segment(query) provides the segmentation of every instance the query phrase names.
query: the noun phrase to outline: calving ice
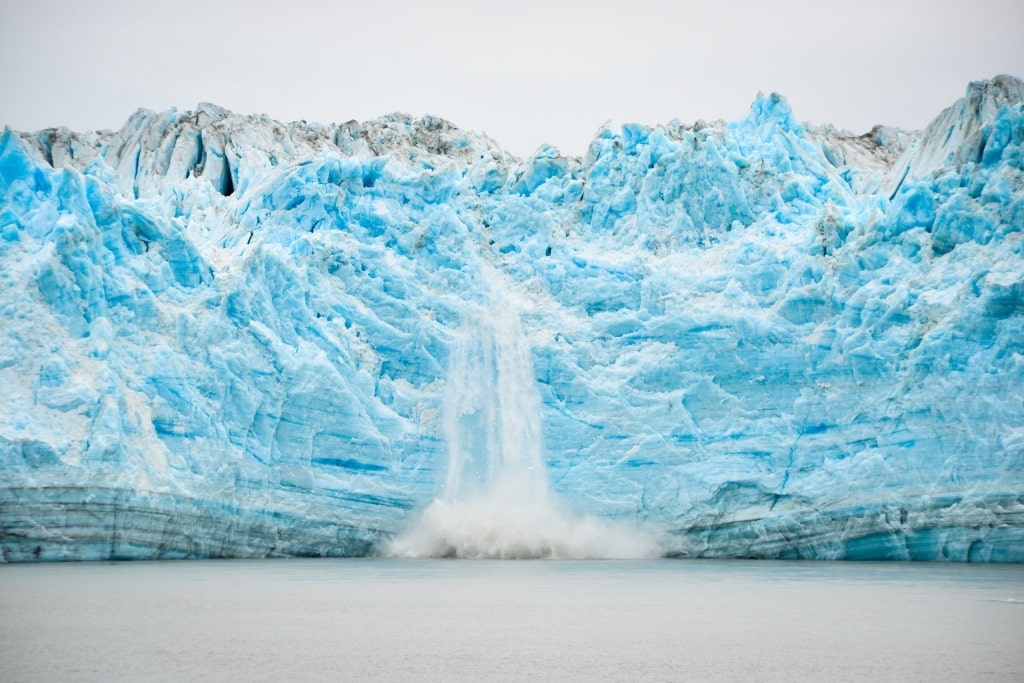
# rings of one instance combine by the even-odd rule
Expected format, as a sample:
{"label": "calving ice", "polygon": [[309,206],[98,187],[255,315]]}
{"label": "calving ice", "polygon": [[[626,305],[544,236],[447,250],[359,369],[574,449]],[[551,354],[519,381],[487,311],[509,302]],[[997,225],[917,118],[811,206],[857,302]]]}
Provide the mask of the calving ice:
{"label": "calving ice", "polygon": [[119,132],[3,131],[0,147],[0,544],[5,561],[55,559],[398,555],[620,557],[659,553],[673,556],[1024,561],[1024,84],[1003,76],[975,84],[921,133],[878,127],[864,136],[800,124],[781,96],[758,96],[746,117],[730,123],[603,128],[581,160],[546,147],[518,160],[486,137],[457,129],[439,118],[398,116],[329,126],[238,116],[208,104],[189,112],[137,112]]}
{"label": "calving ice", "polygon": [[389,555],[416,557],[519,558],[636,558],[656,555],[655,541],[639,529],[574,514],[550,492],[542,450],[541,402],[530,357],[530,348],[518,322],[520,314],[499,275],[486,260],[480,264],[485,300],[477,310],[467,307],[463,326],[453,344],[442,407],[443,429],[448,455],[444,489],[413,525],[385,547]]}

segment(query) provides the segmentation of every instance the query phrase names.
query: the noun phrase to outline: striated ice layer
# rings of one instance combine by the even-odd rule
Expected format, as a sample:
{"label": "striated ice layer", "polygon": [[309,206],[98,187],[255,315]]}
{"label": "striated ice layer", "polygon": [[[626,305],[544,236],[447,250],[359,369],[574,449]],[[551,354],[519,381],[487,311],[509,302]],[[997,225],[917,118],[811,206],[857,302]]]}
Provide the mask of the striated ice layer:
{"label": "striated ice layer", "polygon": [[[362,124],[285,124],[202,105],[192,112],[137,112],[119,132],[3,132],[0,142],[0,545],[4,560],[351,555],[384,552],[502,556],[643,554],[643,537],[659,538],[659,552],[677,556],[1024,561],[1024,85],[1012,77],[977,83],[920,134],[878,127],[865,136],[801,125],[779,95],[757,97],[747,117],[731,123],[606,127],[581,160],[544,146],[528,159],[515,159],[490,140],[436,118],[393,115]],[[483,495],[452,496],[452,486],[504,431],[487,431],[479,401],[462,411],[466,429],[453,431],[451,402],[485,392],[480,364],[457,358],[490,349],[507,359],[526,353],[534,398],[493,413],[528,437],[546,505],[522,507],[523,489],[482,488]],[[518,340],[478,322],[497,306],[516,311]],[[583,542],[606,528],[640,530],[604,554]],[[465,342],[474,326],[497,331],[489,344]],[[442,535],[412,535],[425,516]],[[482,546],[493,529],[514,532]],[[478,534],[469,522],[496,520]],[[451,513],[466,497],[471,513]]]}

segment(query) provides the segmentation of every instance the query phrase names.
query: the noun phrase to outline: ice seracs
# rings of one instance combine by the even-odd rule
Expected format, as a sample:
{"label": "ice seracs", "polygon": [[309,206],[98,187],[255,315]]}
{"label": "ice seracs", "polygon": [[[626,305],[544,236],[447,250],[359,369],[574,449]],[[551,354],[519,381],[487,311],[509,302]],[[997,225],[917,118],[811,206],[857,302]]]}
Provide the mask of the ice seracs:
{"label": "ice seracs", "polygon": [[[203,105],[191,112],[137,112],[119,132],[2,132],[0,147],[0,544],[5,560],[368,554],[381,551],[425,514],[459,538],[444,483],[453,470],[450,402],[473,373],[453,358],[468,352],[464,337],[494,302],[512,296],[530,376],[516,380],[537,395],[536,444],[546,494],[565,508],[555,517],[639,530],[666,554],[688,556],[1024,561],[1024,205],[1024,116],[1021,81],[1005,76],[975,84],[922,133],[877,128],[864,137],[802,124],[779,95],[759,96],[743,119],[712,124],[604,127],[581,160],[544,146],[528,159],[513,158],[492,141],[433,117],[386,116],[363,124],[286,124]],[[551,542],[527,532],[520,547]],[[568,534],[576,542],[589,533],[579,525]]]}

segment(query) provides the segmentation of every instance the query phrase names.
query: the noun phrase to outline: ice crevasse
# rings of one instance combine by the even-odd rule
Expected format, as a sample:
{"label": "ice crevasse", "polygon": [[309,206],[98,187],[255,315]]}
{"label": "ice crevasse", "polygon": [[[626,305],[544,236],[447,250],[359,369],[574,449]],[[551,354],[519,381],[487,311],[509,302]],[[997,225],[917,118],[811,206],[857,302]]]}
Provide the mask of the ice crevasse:
{"label": "ice crevasse", "polygon": [[[384,551],[422,517],[452,509],[453,480],[518,462],[533,477],[511,497],[542,497],[574,519],[638,530],[670,556],[988,561],[1024,562],[1024,84],[1011,76],[969,84],[965,95],[919,133],[880,127],[863,136],[800,123],[780,95],[758,96],[746,117],[730,123],[604,126],[580,159],[546,145],[524,160],[439,118],[400,115],[330,126],[237,115],[205,103],[194,111],[136,112],[118,132],[4,131],[0,140],[0,545],[3,561],[94,559],[369,555]],[[474,456],[498,448],[504,462]]]}

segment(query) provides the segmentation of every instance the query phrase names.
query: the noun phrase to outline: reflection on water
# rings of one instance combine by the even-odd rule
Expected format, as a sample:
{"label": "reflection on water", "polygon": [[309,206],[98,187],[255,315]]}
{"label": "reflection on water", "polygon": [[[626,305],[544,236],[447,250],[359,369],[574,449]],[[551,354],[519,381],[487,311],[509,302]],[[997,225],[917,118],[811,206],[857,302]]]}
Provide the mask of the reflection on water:
{"label": "reflection on water", "polygon": [[929,564],[654,560],[650,561],[470,561],[366,559],[19,565],[0,566],[0,680],[481,680],[790,680],[795,679],[1018,680],[1024,665],[1024,567]]}

